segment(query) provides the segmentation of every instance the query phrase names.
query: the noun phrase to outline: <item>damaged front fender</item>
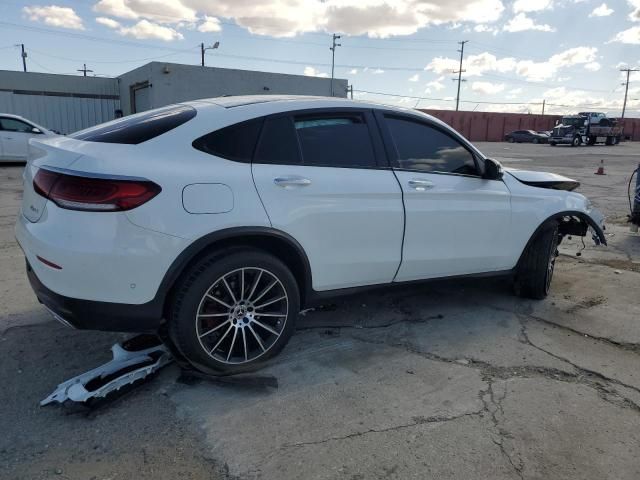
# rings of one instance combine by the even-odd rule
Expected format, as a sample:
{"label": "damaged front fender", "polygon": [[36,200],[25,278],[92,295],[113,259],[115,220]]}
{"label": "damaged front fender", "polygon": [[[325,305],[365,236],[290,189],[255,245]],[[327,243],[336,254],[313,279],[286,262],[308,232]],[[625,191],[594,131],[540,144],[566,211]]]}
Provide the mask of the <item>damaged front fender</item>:
{"label": "damaged front fender", "polygon": [[596,209],[591,208],[588,214],[583,212],[576,211],[562,212],[554,215],[551,219],[557,220],[559,224],[559,233],[562,235],[586,236],[589,230],[592,229],[592,239],[596,245],[607,245],[607,241],[604,232],[605,228],[604,221],[604,216]]}

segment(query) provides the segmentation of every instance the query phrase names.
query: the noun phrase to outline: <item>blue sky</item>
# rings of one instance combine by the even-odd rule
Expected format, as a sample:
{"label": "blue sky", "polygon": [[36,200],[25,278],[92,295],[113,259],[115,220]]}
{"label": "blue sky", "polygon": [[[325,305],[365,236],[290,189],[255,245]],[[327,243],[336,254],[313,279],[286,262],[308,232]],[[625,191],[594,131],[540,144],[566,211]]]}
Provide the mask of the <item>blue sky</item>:
{"label": "blue sky", "polygon": [[[622,66],[640,67],[640,0],[449,0],[445,3],[433,0],[63,0],[41,3],[4,0],[0,3],[0,69],[19,70],[23,67],[16,44],[24,43],[29,56],[27,60],[29,71],[78,74],[83,62],[98,75],[115,76],[152,60],[199,64],[199,43],[221,42],[218,50],[207,52],[207,65],[214,66],[325,76],[330,74],[332,32],[342,35],[336,54],[336,77],[347,78],[354,87],[356,97],[425,108],[455,108],[456,85],[453,72],[457,68],[459,41],[466,40],[461,110],[539,112],[544,98],[547,112],[561,113],[593,109],[619,116],[624,92]],[[640,73],[631,76],[628,115],[640,117]]]}

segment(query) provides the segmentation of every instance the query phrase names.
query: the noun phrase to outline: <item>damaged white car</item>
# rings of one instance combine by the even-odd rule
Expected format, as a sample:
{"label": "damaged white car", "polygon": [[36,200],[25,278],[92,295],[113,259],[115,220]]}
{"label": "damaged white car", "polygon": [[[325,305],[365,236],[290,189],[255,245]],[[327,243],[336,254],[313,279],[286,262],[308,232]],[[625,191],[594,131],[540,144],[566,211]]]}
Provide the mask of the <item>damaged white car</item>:
{"label": "damaged white car", "polygon": [[170,106],[119,119],[64,137],[31,142],[31,159],[26,169],[22,212],[16,226],[16,236],[25,253],[29,278],[39,300],[66,324],[85,329],[152,332],[163,330],[189,362],[223,374],[252,370],[281,350],[291,336],[300,309],[332,296],[361,288],[467,275],[511,275],[520,295],[540,299],[548,295],[558,246],[564,235],[592,236],[596,243],[605,244],[603,217],[576,189],[578,182],[557,175],[503,169],[447,125],[421,112],[341,99],[275,96],[221,97]]}

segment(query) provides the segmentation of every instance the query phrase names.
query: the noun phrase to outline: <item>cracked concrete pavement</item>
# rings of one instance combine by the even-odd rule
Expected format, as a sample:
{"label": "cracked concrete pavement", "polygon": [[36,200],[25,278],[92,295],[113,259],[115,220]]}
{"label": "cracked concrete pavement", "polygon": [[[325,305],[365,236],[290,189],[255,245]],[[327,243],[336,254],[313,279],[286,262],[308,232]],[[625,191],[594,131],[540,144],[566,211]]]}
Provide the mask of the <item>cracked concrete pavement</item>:
{"label": "cracked concrete pavement", "polygon": [[[278,388],[260,387],[250,382],[231,384],[180,380],[177,366],[167,368],[154,379],[107,408],[88,415],[71,414],[60,408],[39,409],[36,404],[60,381],[102,362],[117,335],[67,330],[51,321],[32,296],[23,273],[23,259],[10,234],[19,195],[19,167],[2,167],[0,218],[0,354],[7,359],[0,371],[7,389],[1,392],[0,435],[0,466],[9,478],[61,478],[92,478],[151,478],[348,478],[617,479],[640,479],[640,238],[623,224],[627,210],[626,183],[640,152],[640,144],[623,144],[618,147],[568,148],[528,145],[480,144],[481,150],[513,167],[554,171],[581,180],[582,189],[608,216],[608,248],[595,247],[588,241],[585,251],[577,238],[563,243],[550,298],[537,303],[512,296],[508,281],[497,279],[454,280],[382,290],[344,298],[302,315],[297,333],[284,351],[260,373],[278,378]],[[601,157],[605,158],[606,177],[592,175]],[[140,437],[129,434],[133,427]]]}

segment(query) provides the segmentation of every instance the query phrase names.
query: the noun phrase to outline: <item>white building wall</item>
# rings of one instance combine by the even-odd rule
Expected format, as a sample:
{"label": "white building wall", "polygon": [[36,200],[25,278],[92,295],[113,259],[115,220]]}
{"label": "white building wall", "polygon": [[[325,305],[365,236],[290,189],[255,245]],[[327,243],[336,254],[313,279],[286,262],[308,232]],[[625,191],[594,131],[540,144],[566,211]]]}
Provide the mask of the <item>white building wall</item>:
{"label": "white building wall", "polygon": [[66,134],[114,119],[115,111],[120,108],[118,80],[113,78],[83,77],[68,75],[46,74],[30,72],[0,71],[0,113],[9,113],[23,116],[47,128]]}
{"label": "white building wall", "polygon": [[[148,98],[149,108],[157,108],[168,104],[192,100],[230,95],[275,94],[331,96],[331,79],[307,76],[245,70],[207,67],[159,62],[152,62],[120,76],[120,94],[122,107],[125,114],[133,113],[131,90],[137,86],[149,84],[143,95]],[[347,97],[347,79],[334,79],[334,91],[336,97]]]}

